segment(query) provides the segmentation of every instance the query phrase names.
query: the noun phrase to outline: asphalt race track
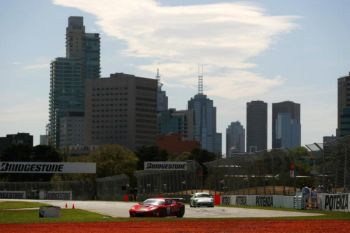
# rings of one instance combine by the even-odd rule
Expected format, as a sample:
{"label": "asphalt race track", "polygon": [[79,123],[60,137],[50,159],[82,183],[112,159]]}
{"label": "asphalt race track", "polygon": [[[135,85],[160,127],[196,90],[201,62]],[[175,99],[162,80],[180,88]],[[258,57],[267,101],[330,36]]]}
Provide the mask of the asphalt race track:
{"label": "asphalt race track", "polygon": [[[296,212],[288,211],[270,210],[252,209],[240,208],[224,207],[204,208],[192,208],[188,205],[186,205],[185,213],[184,218],[258,218],[262,217],[266,218],[271,217],[285,217],[308,216],[315,216],[320,214]],[[132,202],[99,201],[72,201],[50,200],[25,200],[21,199],[16,201],[29,201],[45,203],[52,205],[58,206],[62,208],[66,208],[66,203],[68,208],[72,208],[73,204],[75,208],[80,209],[86,210],[99,213],[103,215],[114,217],[129,217],[129,213],[128,211],[132,205],[136,204]],[[14,201],[12,199],[6,201]]]}

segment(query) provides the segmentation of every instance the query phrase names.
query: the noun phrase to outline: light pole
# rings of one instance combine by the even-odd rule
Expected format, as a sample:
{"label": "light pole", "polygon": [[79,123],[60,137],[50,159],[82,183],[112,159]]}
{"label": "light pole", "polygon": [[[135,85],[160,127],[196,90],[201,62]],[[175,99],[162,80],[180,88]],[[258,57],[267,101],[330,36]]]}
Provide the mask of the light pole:
{"label": "light pole", "polygon": [[344,169],[344,186],[343,190],[345,194],[346,191],[346,185],[347,169],[347,143],[345,146],[345,154]]}
{"label": "light pole", "polygon": [[313,144],[321,151],[322,157],[322,185],[324,188],[325,173],[325,157],[323,148],[322,148],[316,143]]}

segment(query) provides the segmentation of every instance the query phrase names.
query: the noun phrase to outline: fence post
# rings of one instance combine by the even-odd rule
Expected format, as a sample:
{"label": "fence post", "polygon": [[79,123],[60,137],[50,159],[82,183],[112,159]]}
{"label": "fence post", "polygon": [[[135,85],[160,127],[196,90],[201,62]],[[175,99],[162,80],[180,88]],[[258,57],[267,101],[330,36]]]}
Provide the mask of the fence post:
{"label": "fence post", "polygon": [[345,143],[345,154],[344,169],[344,186],[343,188],[345,194],[346,191],[346,185],[347,169],[347,146]]}

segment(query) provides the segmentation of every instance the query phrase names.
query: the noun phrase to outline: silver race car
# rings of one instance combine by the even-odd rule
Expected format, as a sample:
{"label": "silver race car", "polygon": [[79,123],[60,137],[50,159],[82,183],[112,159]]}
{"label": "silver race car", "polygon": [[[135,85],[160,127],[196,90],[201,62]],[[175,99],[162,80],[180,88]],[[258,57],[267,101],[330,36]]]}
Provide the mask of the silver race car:
{"label": "silver race car", "polygon": [[212,196],[208,193],[202,192],[198,192],[200,193],[194,193],[191,198],[190,201],[190,207],[204,207],[202,206],[210,207],[214,207],[214,200]]}

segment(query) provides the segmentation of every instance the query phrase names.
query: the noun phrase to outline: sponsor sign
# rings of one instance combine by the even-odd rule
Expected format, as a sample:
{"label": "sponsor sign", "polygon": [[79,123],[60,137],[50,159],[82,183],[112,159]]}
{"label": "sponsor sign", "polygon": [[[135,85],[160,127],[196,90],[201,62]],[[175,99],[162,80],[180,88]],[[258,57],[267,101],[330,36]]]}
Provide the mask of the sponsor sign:
{"label": "sponsor sign", "polygon": [[335,195],[325,195],[324,202],[324,209],[332,211],[333,210],[348,210],[349,208],[349,194],[337,194]]}
{"label": "sponsor sign", "polygon": [[46,194],[46,199],[51,200],[72,200],[72,192],[70,191],[48,191]]}
{"label": "sponsor sign", "polygon": [[161,161],[158,161],[154,162],[144,162],[144,170],[187,170],[187,163],[185,162],[175,162]]}
{"label": "sponsor sign", "polygon": [[245,196],[237,196],[236,199],[236,205],[247,205],[247,197]]}
{"label": "sponsor sign", "polygon": [[272,207],[273,205],[273,196],[256,196],[256,206]]}
{"label": "sponsor sign", "polygon": [[231,196],[222,196],[222,202],[221,200],[222,205],[231,205]]}
{"label": "sponsor sign", "polygon": [[25,191],[0,191],[0,199],[24,199],[26,198]]}
{"label": "sponsor sign", "polygon": [[96,173],[96,163],[85,163],[73,162],[69,163],[49,162],[4,162],[0,161],[0,173]]}
{"label": "sponsor sign", "polygon": [[60,217],[60,212],[61,208],[56,206],[41,206],[39,209],[39,217],[42,218],[48,217],[51,218]]}

